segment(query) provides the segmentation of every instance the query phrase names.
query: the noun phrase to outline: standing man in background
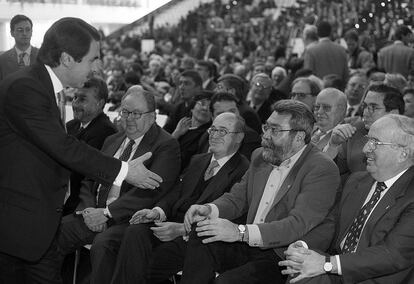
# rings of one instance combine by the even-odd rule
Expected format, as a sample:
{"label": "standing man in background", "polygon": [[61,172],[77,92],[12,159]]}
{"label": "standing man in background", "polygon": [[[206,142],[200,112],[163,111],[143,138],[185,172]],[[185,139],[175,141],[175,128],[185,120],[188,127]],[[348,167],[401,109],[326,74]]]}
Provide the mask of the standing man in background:
{"label": "standing man in background", "polygon": [[33,25],[31,19],[26,16],[22,15],[16,15],[11,19],[10,26],[10,31],[11,35],[15,40],[15,46],[11,49],[7,51],[0,55],[0,82],[6,76],[16,71],[25,66],[31,65],[35,63],[38,51],[38,49],[30,45],[30,41],[32,36],[32,31]]}

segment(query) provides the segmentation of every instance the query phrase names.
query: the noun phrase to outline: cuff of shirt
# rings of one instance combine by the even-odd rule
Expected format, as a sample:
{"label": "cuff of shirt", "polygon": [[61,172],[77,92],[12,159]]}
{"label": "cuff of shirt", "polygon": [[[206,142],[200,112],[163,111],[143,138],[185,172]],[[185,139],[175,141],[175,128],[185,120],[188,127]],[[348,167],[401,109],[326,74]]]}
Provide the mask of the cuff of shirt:
{"label": "cuff of shirt", "polygon": [[335,255],[336,260],[337,264],[337,273],[338,275],[342,275],[342,272],[340,259],[339,255]]}
{"label": "cuff of shirt", "polygon": [[249,237],[249,246],[256,247],[261,247],[263,246],[263,242],[260,231],[258,226],[254,224],[247,224],[246,226],[248,231]]}
{"label": "cuff of shirt", "polygon": [[298,242],[300,242],[305,249],[309,249],[309,248],[306,242],[301,240],[298,240]]}
{"label": "cuff of shirt", "polygon": [[210,206],[211,210],[210,217],[210,219],[215,219],[219,217],[219,212],[218,208],[215,204],[211,203],[207,204],[206,205]]}
{"label": "cuff of shirt", "polygon": [[108,215],[111,219],[112,217],[112,215],[108,207],[108,205],[105,209],[104,207],[104,215]]}
{"label": "cuff of shirt", "polygon": [[129,167],[127,162],[122,161],[121,169],[120,170],[113,184],[120,187],[125,179],[127,175]]}
{"label": "cuff of shirt", "polygon": [[154,207],[153,210],[156,210],[159,214],[160,218],[159,216],[159,219],[153,221],[156,222],[163,222],[167,220],[166,214],[165,213],[162,208],[161,208],[157,206],[158,207]]}

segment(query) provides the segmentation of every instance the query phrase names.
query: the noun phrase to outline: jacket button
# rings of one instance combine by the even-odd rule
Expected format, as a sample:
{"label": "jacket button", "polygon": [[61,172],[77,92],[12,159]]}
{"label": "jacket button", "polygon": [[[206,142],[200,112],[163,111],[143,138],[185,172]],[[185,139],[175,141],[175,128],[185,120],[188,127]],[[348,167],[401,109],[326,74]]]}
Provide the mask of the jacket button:
{"label": "jacket button", "polygon": [[60,213],[63,212],[63,208],[59,207],[60,208],[56,208],[56,212]]}

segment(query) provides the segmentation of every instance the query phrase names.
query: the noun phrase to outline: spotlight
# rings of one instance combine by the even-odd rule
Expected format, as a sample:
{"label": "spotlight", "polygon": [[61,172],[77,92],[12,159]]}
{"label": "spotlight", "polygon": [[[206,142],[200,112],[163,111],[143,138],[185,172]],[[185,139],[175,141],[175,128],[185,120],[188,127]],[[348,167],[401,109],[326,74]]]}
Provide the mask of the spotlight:
{"label": "spotlight", "polygon": [[372,18],[373,17],[373,13],[369,13],[369,17]]}
{"label": "spotlight", "polygon": [[385,7],[386,4],[383,2],[381,2],[381,6],[384,7]]}
{"label": "spotlight", "polygon": [[355,28],[358,29],[359,29],[360,25],[359,27],[359,24],[355,24]]}

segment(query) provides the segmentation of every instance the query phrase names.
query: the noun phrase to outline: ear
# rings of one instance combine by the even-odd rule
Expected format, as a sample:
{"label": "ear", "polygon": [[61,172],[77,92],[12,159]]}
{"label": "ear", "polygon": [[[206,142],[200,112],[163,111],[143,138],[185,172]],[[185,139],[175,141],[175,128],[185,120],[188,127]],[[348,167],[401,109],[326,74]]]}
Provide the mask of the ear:
{"label": "ear", "polygon": [[411,156],[410,149],[408,147],[404,147],[402,150],[401,154],[400,155],[401,158],[399,158],[403,161],[407,161],[405,160],[410,159],[409,157]]}
{"label": "ear", "polygon": [[102,99],[98,101],[98,107],[103,109],[103,108],[105,105],[105,100]]}
{"label": "ear", "polygon": [[305,136],[306,136],[304,131],[298,131],[296,134],[295,139],[296,141],[301,143],[305,141]]}
{"label": "ear", "polygon": [[69,69],[71,69],[73,65],[75,62],[74,58],[72,56],[65,52],[62,52],[60,57],[60,61],[61,65]]}

